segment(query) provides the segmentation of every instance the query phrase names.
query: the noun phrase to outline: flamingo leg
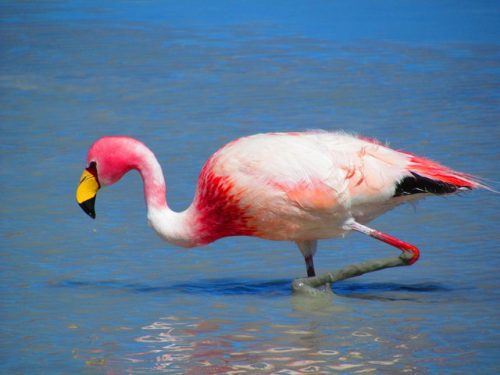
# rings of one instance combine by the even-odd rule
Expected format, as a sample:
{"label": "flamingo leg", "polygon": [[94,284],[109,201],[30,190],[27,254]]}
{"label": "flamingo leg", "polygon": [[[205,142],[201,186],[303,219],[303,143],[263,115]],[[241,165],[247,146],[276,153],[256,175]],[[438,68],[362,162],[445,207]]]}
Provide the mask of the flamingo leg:
{"label": "flamingo leg", "polygon": [[420,254],[419,249],[415,246],[407,243],[403,241],[384,233],[361,224],[351,219],[345,226],[346,229],[351,229],[359,232],[386,243],[399,249],[404,252],[410,253],[412,257],[408,259],[406,264],[411,265],[415,263],[419,258]]}
{"label": "flamingo leg", "polygon": [[389,235],[365,226],[352,220],[344,226],[346,230],[355,230],[400,249],[403,252],[397,257],[375,260],[361,263],[345,267],[339,270],[313,277],[303,278],[294,280],[292,286],[293,292],[314,296],[325,295],[325,292],[330,292],[326,294],[331,295],[331,289],[317,288],[338,281],[362,275],[363,274],[388,268],[411,265],[417,261],[419,257],[419,252],[418,248],[414,246]]}
{"label": "flamingo leg", "polygon": [[306,264],[307,276],[310,277],[315,277],[315,272],[313,260],[313,257],[316,252],[317,248],[317,240],[305,240],[303,241],[295,241],[300,250],[304,258]]}
{"label": "flamingo leg", "polygon": [[313,277],[315,276],[315,272],[313,260],[313,256],[311,255],[309,256],[307,256],[303,259],[305,259],[307,274],[308,277]]}

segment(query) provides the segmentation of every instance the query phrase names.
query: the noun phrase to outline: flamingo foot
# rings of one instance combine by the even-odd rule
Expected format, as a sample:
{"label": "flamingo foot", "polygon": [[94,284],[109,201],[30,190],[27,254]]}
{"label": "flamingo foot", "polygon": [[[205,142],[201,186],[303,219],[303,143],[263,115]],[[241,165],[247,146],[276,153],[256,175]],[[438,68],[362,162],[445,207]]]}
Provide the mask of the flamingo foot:
{"label": "flamingo foot", "polygon": [[[293,292],[306,294],[311,296],[324,295],[327,288],[330,295],[332,294],[330,285],[335,282],[388,268],[412,265],[419,259],[419,249],[415,246],[384,233],[368,227],[357,222],[352,219],[345,223],[344,229],[357,231],[388,244],[401,250],[402,252],[398,257],[375,260],[348,266],[336,271],[327,273],[319,276],[312,275],[312,277],[296,279],[292,284]],[[307,257],[305,258],[309,277],[309,264],[313,267],[312,262],[312,255],[309,263]]]}
{"label": "flamingo foot", "polygon": [[333,295],[331,288],[331,284],[339,281],[388,268],[403,266],[409,265],[413,257],[413,253],[405,251],[397,257],[375,260],[352,265],[348,266],[336,271],[313,277],[295,279],[292,284],[292,289],[294,293],[304,294],[310,296],[316,296]]}

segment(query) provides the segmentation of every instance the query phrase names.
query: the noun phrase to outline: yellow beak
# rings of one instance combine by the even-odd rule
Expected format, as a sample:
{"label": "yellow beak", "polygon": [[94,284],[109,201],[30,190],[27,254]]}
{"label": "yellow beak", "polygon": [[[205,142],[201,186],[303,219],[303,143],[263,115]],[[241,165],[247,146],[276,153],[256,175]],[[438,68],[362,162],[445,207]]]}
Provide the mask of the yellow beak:
{"label": "yellow beak", "polygon": [[97,192],[100,187],[100,185],[95,175],[87,169],[85,169],[80,179],[80,181],[76,191],[76,201],[80,206],[90,217],[95,218],[95,200]]}

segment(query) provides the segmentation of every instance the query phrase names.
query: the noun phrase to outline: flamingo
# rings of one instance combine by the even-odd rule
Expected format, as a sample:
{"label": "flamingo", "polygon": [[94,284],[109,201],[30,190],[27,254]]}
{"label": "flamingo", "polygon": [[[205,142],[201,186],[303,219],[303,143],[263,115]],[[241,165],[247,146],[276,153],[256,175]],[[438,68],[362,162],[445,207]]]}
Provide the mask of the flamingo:
{"label": "flamingo", "polygon": [[419,248],[368,226],[371,220],[405,202],[411,202],[429,195],[442,195],[485,187],[473,176],[453,170],[429,159],[406,152],[394,150],[376,140],[342,132],[309,131],[298,132],[258,134],[237,139],[225,145],[209,158],[201,170],[193,202],[185,211],[177,212],[170,209],[166,199],[166,186],[161,167],[153,153],[145,144],[131,137],[111,136],[100,138],[89,149],[85,168],[76,191],[76,201],[90,217],[95,218],[95,199],[99,188],[114,184],[129,171],[137,169],[143,181],[148,223],[160,237],[172,244],[184,247],[192,247],[205,245],[226,236],[254,236],[265,239],[295,241],[304,258],[308,277],[315,276],[314,259],[318,240],[343,236],[352,231],[359,232],[395,247],[407,254],[405,262],[410,266],[419,259]]}

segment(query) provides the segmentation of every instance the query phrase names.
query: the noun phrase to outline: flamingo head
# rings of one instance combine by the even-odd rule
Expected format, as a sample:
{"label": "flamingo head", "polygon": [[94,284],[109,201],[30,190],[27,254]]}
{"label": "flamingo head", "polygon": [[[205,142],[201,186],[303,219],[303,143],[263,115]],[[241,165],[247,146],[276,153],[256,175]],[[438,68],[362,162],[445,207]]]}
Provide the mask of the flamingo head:
{"label": "flamingo head", "polygon": [[97,192],[101,186],[108,186],[117,182],[126,173],[132,169],[137,168],[138,156],[137,150],[144,146],[141,142],[129,137],[123,137],[104,137],[99,139],[90,147],[87,157],[87,165],[81,177],[76,192],[76,199],[82,210],[94,219],[96,215],[95,210],[95,203]]}

